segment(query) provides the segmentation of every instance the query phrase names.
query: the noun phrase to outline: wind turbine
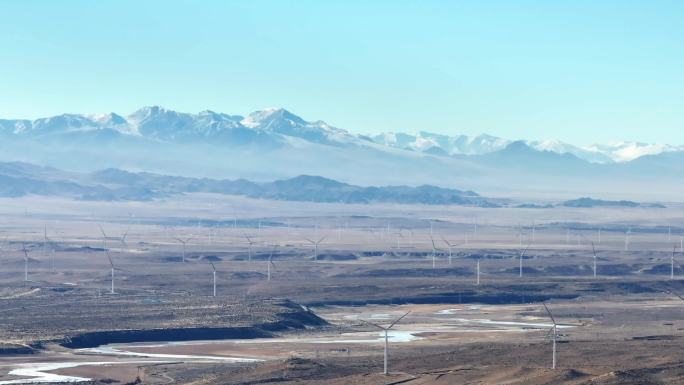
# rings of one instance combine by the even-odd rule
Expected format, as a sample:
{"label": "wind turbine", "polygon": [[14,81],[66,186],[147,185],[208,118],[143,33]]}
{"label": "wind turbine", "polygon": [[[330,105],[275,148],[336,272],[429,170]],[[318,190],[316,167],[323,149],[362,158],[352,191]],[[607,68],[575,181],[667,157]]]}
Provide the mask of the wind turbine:
{"label": "wind turbine", "polygon": [[519,277],[523,278],[523,259],[526,253],[530,246],[529,243],[527,246],[522,252],[519,257]]}
{"label": "wind turbine", "polygon": [[271,266],[272,264],[275,270],[275,265],[272,259],[274,253],[277,247],[277,245],[273,245],[273,247],[269,256],[267,266],[267,281],[270,282],[271,280]]}
{"label": "wind turbine", "polygon": [[448,257],[448,261],[449,265],[452,265],[452,255],[453,257],[452,249],[453,247],[457,247],[459,244],[449,242],[447,239],[443,238],[442,238],[446,245],[447,245],[449,254]]}
{"label": "wind turbine", "polygon": [[55,271],[55,267],[54,258],[55,250],[54,243],[51,238],[45,236],[45,240],[46,244],[50,245],[49,251],[49,255],[46,254],[47,257],[49,257],[50,269],[51,273]]}
{"label": "wind turbine", "polygon": [[111,294],[115,294],[114,280],[115,276],[115,267],[112,260],[110,255],[108,251],[106,251],[106,254],[110,264],[111,270],[111,287],[110,292]]}
{"label": "wind turbine", "polygon": [[43,253],[45,257],[48,257],[47,250],[48,237],[47,236],[47,226],[45,223],[44,227],[44,231],[43,248]]}
{"label": "wind turbine", "polygon": [[399,250],[400,248],[400,241],[403,237],[403,235],[401,229],[393,234],[396,235],[396,249]]}
{"label": "wind turbine", "polygon": [[24,246],[26,245],[22,245],[22,247],[24,255],[24,281],[27,282],[29,281],[28,274],[29,250]]}
{"label": "wind turbine", "polygon": [[625,234],[625,251],[627,251],[629,250],[630,236],[631,232],[631,228],[628,228],[628,229]]}
{"label": "wind turbine", "polygon": [[322,236],[318,241],[316,241],[306,238],[307,241],[311,243],[314,247],[314,260],[317,261],[318,253],[318,247],[320,243],[324,240],[325,240],[326,236]]}
{"label": "wind turbine", "polygon": [[670,280],[674,280],[674,268],[675,256],[677,248],[677,247],[676,243],[673,248],[672,254],[671,257],[671,269]]}
{"label": "wind turbine", "polygon": [[596,278],[597,274],[597,256],[595,246],[593,242],[592,241],[593,260],[593,277]]}
{"label": "wind turbine", "polygon": [[7,237],[6,235],[2,242],[0,242],[0,252],[1,254],[7,244],[8,239],[8,235]]}
{"label": "wind turbine", "polygon": [[127,237],[130,230],[130,228],[129,228],[124,232],[123,231],[122,235],[119,240],[120,241],[120,245],[119,252],[122,253],[123,253],[123,249],[126,245],[126,237]]}
{"label": "wind turbine", "polygon": [[246,240],[248,244],[248,261],[252,262],[251,261],[252,255],[252,246],[257,243],[253,241],[251,237],[246,234],[243,233],[243,235]]}
{"label": "wind turbine", "polygon": [[208,262],[211,264],[213,271],[213,297],[216,297],[216,269],[214,263],[211,261]]}
{"label": "wind turbine", "polygon": [[434,240],[431,235],[432,249],[432,268],[434,269],[436,266],[436,250],[437,250],[435,245]]}
{"label": "wind turbine", "polygon": [[103,251],[106,255],[107,251],[107,235],[101,225],[99,227],[103,237]]}
{"label": "wind turbine", "polygon": [[368,321],[360,320],[365,323],[378,328],[384,332],[384,366],[383,375],[389,375],[388,366],[388,331],[393,327],[400,321],[410,313],[409,311],[403,315],[392,322],[389,326],[385,327]]}
{"label": "wind turbine", "polygon": [[186,252],[186,245],[194,238],[192,237],[188,237],[190,238],[182,239],[177,237],[173,238],[182,244],[182,262],[185,262]]}
{"label": "wind turbine", "polygon": [[557,324],[555,320],[555,319],[547,306],[545,302],[542,302],[543,305],[550,318],[552,321],[553,325],[551,329],[550,328],[550,332],[552,335],[552,339],[553,343],[552,348],[552,369],[556,369],[556,353],[557,331]]}

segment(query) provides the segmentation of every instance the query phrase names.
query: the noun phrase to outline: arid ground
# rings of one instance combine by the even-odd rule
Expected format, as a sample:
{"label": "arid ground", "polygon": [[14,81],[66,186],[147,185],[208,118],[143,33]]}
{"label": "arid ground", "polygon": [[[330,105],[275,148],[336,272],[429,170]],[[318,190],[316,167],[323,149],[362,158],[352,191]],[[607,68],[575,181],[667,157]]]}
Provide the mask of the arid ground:
{"label": "arid ground", "polygon": [[[668,202],[665,208],[477,208],[453,206],[317,204],[260,200],[191,193],[159,202],[87,202],[38,197],[0,200],[0,336],[0,384],[32,382],[246,384],[674,384],[684,382],[684,299],[681,238],[684,233],[684,207]],[[408,313],[389,333],[389,375],[383,375],[384,332],[372,324],[386,326]],[[557,336],[557,366],[552,368],[553,322],[545,310],[542,301],[555,317]]]}

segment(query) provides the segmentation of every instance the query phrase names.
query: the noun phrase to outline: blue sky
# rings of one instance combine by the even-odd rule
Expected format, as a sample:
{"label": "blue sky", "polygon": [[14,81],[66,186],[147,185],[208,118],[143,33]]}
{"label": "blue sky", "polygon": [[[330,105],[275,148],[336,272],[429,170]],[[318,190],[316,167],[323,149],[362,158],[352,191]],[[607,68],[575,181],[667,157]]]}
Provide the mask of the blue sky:
{"label": "blue sky", "polygon": [[578,0],[518,1],[303,1],[137,1],[1,0],[0,5],[0,117],[33,118],[68,112],[117,112],[126,114],[144,105],[159,105],[191,113],[206,109],[243,115],[263,107],[284,107],[309,120],[320,119],[355,132],[410,131],[426,130],[448,134],[484,132],[509,138],[560,139],[579,145],[620,139],[684,144],[684,1],[588,1]]}

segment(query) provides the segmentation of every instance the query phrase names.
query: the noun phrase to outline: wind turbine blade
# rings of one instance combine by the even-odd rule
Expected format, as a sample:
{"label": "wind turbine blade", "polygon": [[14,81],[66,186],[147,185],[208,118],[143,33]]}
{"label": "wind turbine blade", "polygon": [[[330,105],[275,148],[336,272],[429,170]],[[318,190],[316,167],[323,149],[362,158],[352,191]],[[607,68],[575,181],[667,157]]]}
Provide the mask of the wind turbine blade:
{"label": "wind turbine blade", "polygon": [[670,289],[669,288],[668,293],[669,293],[674,295],[683,301],[684,301],[684,297],[682,296],[678,293]]}
{"label": "wind turbine blade", "polygon": [[594,242],[592,240],[592,248],[594,256],[595,258],[596,256],[596,251]]}
{"label": "wind turbine blade", "polygon": [[375,323],[371,322],[361,319],[358,320],[360,321],[367,324],[379,328],[377,329],[385,330],[387,329]]}
{"label": "wind turbine blade", "polygon": [[216,270],[215,266],[213,262],[209,261],[209,262],[211,265],[214,272],[216,272]]}
{"label": "wind turbine blade", "polygon": [[397,319],[387,327],[388,331],[390,329],[404,318],[411,312],[409,311]]}
{"label": "wind turbine blade", "polygon": [[104,230],[101,225],[98,225],[101,232],[104,238],[107,238],[107,236]]}
{"label": "wind turbine blade", "polygon": [[549,328],[544,338],[545,339],[551,338],[550,337],[553,331],[553,327],[552,327],[550,328]]}
{"label": "wind turbine blade", "polygon": [[111,257],[109,251],[106,251],[106,254],[110,263],[111,267],[114,268],[114,265]]}
{"label": "wind turbine blade", "polygon": [[521,255],[521,257],[524,257],[530,246],[530,245],[529,243],[523,251]]}
{"label": "wind turbine blade", "polygon": [[542,302],[543,305],[545,309],[552,321],[554,325],[558,325],[557,324],[555,320],[555,319],[547,306],[545,302]]}

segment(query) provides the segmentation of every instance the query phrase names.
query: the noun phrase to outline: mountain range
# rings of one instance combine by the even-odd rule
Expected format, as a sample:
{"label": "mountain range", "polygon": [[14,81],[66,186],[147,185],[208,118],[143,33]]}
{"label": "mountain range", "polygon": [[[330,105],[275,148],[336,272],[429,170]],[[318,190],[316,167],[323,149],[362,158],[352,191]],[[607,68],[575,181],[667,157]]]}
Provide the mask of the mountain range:
{"label": "mountain range", "polygon": [[[649,199],[667,199],[677,196],[682,186],[679,176],[684,170],[684,146],[620,142],[581,147],[557,141],[512,140],[486,135],[471,136],[457,135],[450,136],[422,131],[416,134],[390,133],[371,135],[356,134],[320,121],[308,121],[284,109],[264,109],[245,116],[206,111],[195,114],[178,112],[155,106],[142,108],[127,116],[111,113],[99,115],[67,114],[33,120],[17,119],[0,119],[0,161],[18,161],[82,172],[114,168],[198,177],[263,181],[294,177],[301,174],[320,175],[363,186],[432,184],[447,188],[458,186],[503,196],[512,191],[575,196],[579,193],[605,194],[605,198],[635,198],[646,193]],[[654,187],[644,193],[644,182]]]}
{"label": "mountain range", "polygon": [[473,191],[443,188],[429,185],[413,186],[357,186],[318,176],[301,175],[293,178],[268,182],[254,182],[243,179],[225,180],[164,175],[144,172],[137,173],[116,169],[109,169],[88,173],[67,172],[53,168],[17,162],[0,163],[0,197],[53,196],[92,201],[146,201],[162,199],[186,193],[208,193],[264,199],[307,202],[367,204],[373,203],[423,204],[432,205],[455,205],[494,208],[506,207],[515,208],[552,208],[556,206],[589,208],[596,207],[617,207],[634,208],[638,207],[665,208],[661,203],[643,204],[627,200],[615,201],[599,200],[586,197],[553,204],[540,205],[533,203],[517,204],[510,199],[484,197]]}
{"label": "mountain range", "polygon": [[454,205],[465,205],[485,207],[499,207],[506,200],[485,198],[474,192],[424,185],[415,187],[407,186],[356,186],[317,176],[303,175],[284,180],[257,183],[243,179],[235,180],[223,180],[163,175],[150,173],[134,173],[117,169],[108,169],[90,173],[67,172],[53,168],[17,162],[0,163],[0,197],[45,196],[55,196],[94,201],[146,201],[165,198],[175,195],[187,193],[208,193],[243,196],[254,198],[295,201],[338,203],[370,203],[379,202]]}

